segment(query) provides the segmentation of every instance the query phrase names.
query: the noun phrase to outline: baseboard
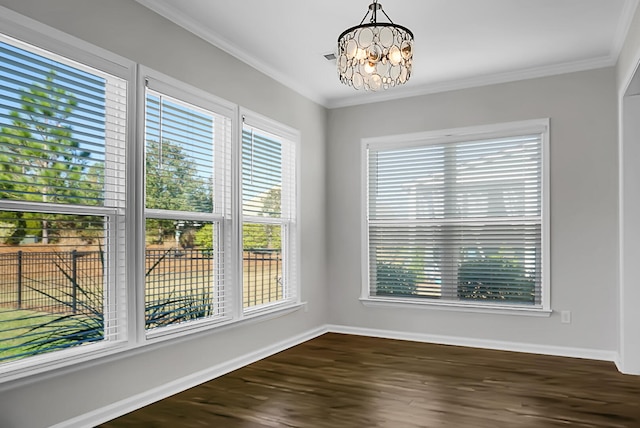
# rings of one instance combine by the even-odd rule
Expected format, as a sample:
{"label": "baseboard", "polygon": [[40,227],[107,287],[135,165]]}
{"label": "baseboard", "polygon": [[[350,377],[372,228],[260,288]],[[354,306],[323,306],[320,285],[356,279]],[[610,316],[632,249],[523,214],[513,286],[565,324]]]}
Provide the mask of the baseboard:
{"label": "baseboard", "polygon": [[618,369],[622,374],[636,376],[640,376],[640,364],[631,364],[625,363],[625,361],[620,354],[615,362]]}
{"label": "baseboard", "polygon": [[221,376],[302,343],[317,337],[327,332],[325,325],[253,352],[174,381],[96,410],[52,426],[52,428],[80,428],[93,427],[163,399]]}
{"label": "baseboard", "polygon": [[169,383],[77,417],[55,425],[51,428],[78,428],[93,427],[158,401],[226,374],[250,364],[327,333],[337,333],[439,344],[508,351],[607,361],[612,361],[620,368],[619,356],[616,352],[579,348],[540,345],[459,337],[353,327],[338,325],[325,325],[272,345]]}
{"label": "baseboard", "polygon": [[617,355],[615,360],[614,361],[615,364],[619,372],[624,373],[623,369],[624,367],[622,360],[620,355]]}
{"label": "baseboard", "polygon": [[373,329],[335,325],[327,325],[327,331],[337,333],[384,338],[402,340],[448,345],[528,353],[586,359],[616,362],[618,358],[617,352],[590,349],[543,345],[479,339],[473,338],[413,333],[398,331]]}

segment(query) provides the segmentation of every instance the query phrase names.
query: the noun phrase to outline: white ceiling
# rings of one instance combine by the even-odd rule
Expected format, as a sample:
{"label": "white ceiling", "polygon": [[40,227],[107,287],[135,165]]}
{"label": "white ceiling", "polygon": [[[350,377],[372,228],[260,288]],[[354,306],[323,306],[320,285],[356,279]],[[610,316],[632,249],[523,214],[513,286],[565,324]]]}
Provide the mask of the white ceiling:
{"label": "white ceiling", "polygon": [[609,66],[615,64],[639,0],[379,0],[385,11],[394,22],[410,28],[415,35],[413,75],[406,85],[375,93],[355,90],[338,82],[334,62],[327,61],[322,55],[335,52],[338,35],[347,28],[359,24],[367,10],[370,0],[238,0],[232,1],[210,0],[136,0],[144,5],[307,97],[328,107],[352,105],[415,95]]}

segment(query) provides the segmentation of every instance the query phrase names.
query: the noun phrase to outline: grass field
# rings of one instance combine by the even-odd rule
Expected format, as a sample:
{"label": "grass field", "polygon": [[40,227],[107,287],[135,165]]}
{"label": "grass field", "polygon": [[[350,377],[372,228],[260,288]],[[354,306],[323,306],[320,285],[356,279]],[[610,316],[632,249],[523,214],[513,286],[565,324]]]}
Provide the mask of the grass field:
{"label": "grass field", "polygon": [[31,343],[39,341],[44,333],[32,332],[33,326],[45,324],[57,318],[51,314],[32,311],[4,309],[0,309],[0,344],[0,362],[17,358],[23,354],[33,352],[33,346]]}
{"label": "grass field", "polygon": [[[0,267],[0,362],[18,358],[25,353],[34,351],[33,342],[48,341],[54,346],[64,346],[65,336],[68,342],[84,343],[84,339],[78,332],[87,331],[86,325],[90,325],[89,333],[94,341],[101,339],[102,329],[103,280],[100,267],[93,263],[84,268],[79,264],[75,264],[76,270],[75,276],[60,272],[60,267],[53,262],[40,258],[37,265],[31,266],[20,278],[21,293],[18,293],[16,269],[8,264]],[[196,257],[181,256],[147,260],[147,272],[145,290],[147,329],[213,315],[217,297],[223,299],[226,291],[216,288],[216,279],[211,260],[200,255]],[[253,258],[245,257],[243,269],[243,307],[247,308],[276,301],[282,298],[282,265],[279,255],[275,257],[261,255]],[[45,343],[38,352],[50,351]],[[58,333],[57,341],[51,339]]]}

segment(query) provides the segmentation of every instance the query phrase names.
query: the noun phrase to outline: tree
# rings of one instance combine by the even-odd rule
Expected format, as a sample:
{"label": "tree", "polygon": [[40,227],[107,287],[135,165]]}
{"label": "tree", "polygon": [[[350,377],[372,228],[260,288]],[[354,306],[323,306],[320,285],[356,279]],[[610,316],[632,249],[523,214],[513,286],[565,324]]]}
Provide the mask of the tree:
{"label": "tree", "polygon": [[[164,139],[161,145],[155,141],[148,141],[146,145],[146,208],[155,209],[183,211],[212,212],[213,208],[212,183],[199,175],[195,166],[195,162],[183,150],[181,146]],[[153,243],[161,243],[166,239],[174,236],[177,228],[185,230],[193,228],[193,222],[159,219],[148,219],[147,224],[147,232],[153,235]]]}
{"label": "tree", "polygon": [[[85,180],[90,161],[90,152],[81,149],[79,141],[74,139],[69,120],[78,104],[76,97],[56,83],[56,72],[52,70],[46,76],[45,83],[34,82],[26,89],[21,90],[21,108],[10,112],[13,124],[1,128],[0,137],[0,198],[47,203],[80,203],[86,205],[90,199],[87,192],[102,194],[101,182],[92,185]],[[5,242],[16,245],[26,234],[28,221],[40,223],[39,234],[44,244],[48,244],[59,231],[55,225],[56,215],[26,213],[3,213],[5,219],[13,220],[16,228]],[[75,227],[67,222],[67,227]]]}
{"label": "tree", "polygon": [[195,233],[194,240],[195,245],[197,246],[206,253],[210,253],[213,248],[213,243],[214,237],[213,226],[210,222],[202,227]]}
{"label": "tree", "polygon": [[[281,235],[282,227],[278,225],[258,223],[243,223],[243,247],[245,251],[250,250],[281,249]],[[281,189],[278,187],[273,187],[261,198],[260,202],[262,206],[260,216],[281,217]],[[207,224],[195,233],[194,239],[194,243],[198,246],[204,249],[211,249],[213,245],[213,229],[211,224]]]}
{"label": "tree", "polygon": [[[281,231],[282,229],[280,225],[253,223],[245,223],[243,226],[243,246],[245,250],[252,249],[281,249]],[[281,187],[272,187],[261,199],[262,208],[259,215],[276,218],[281,216]]]}

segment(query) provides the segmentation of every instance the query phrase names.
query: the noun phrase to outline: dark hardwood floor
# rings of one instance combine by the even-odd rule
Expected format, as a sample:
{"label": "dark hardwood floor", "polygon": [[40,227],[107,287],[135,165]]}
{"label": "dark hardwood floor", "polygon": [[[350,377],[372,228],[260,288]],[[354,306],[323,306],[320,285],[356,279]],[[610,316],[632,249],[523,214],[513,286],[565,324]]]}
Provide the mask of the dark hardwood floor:
{"label": "dark hardwood floor", "polygon": [[101,426],[105,428],[128,427],[208,427],[234,428],[291,427],[330,428],[353,427],[456,427],[527,428],[550,427],[640,427],[640,377],[620,375],[613,363],[419,343],[327,333],[320,337],[114,420]]}

